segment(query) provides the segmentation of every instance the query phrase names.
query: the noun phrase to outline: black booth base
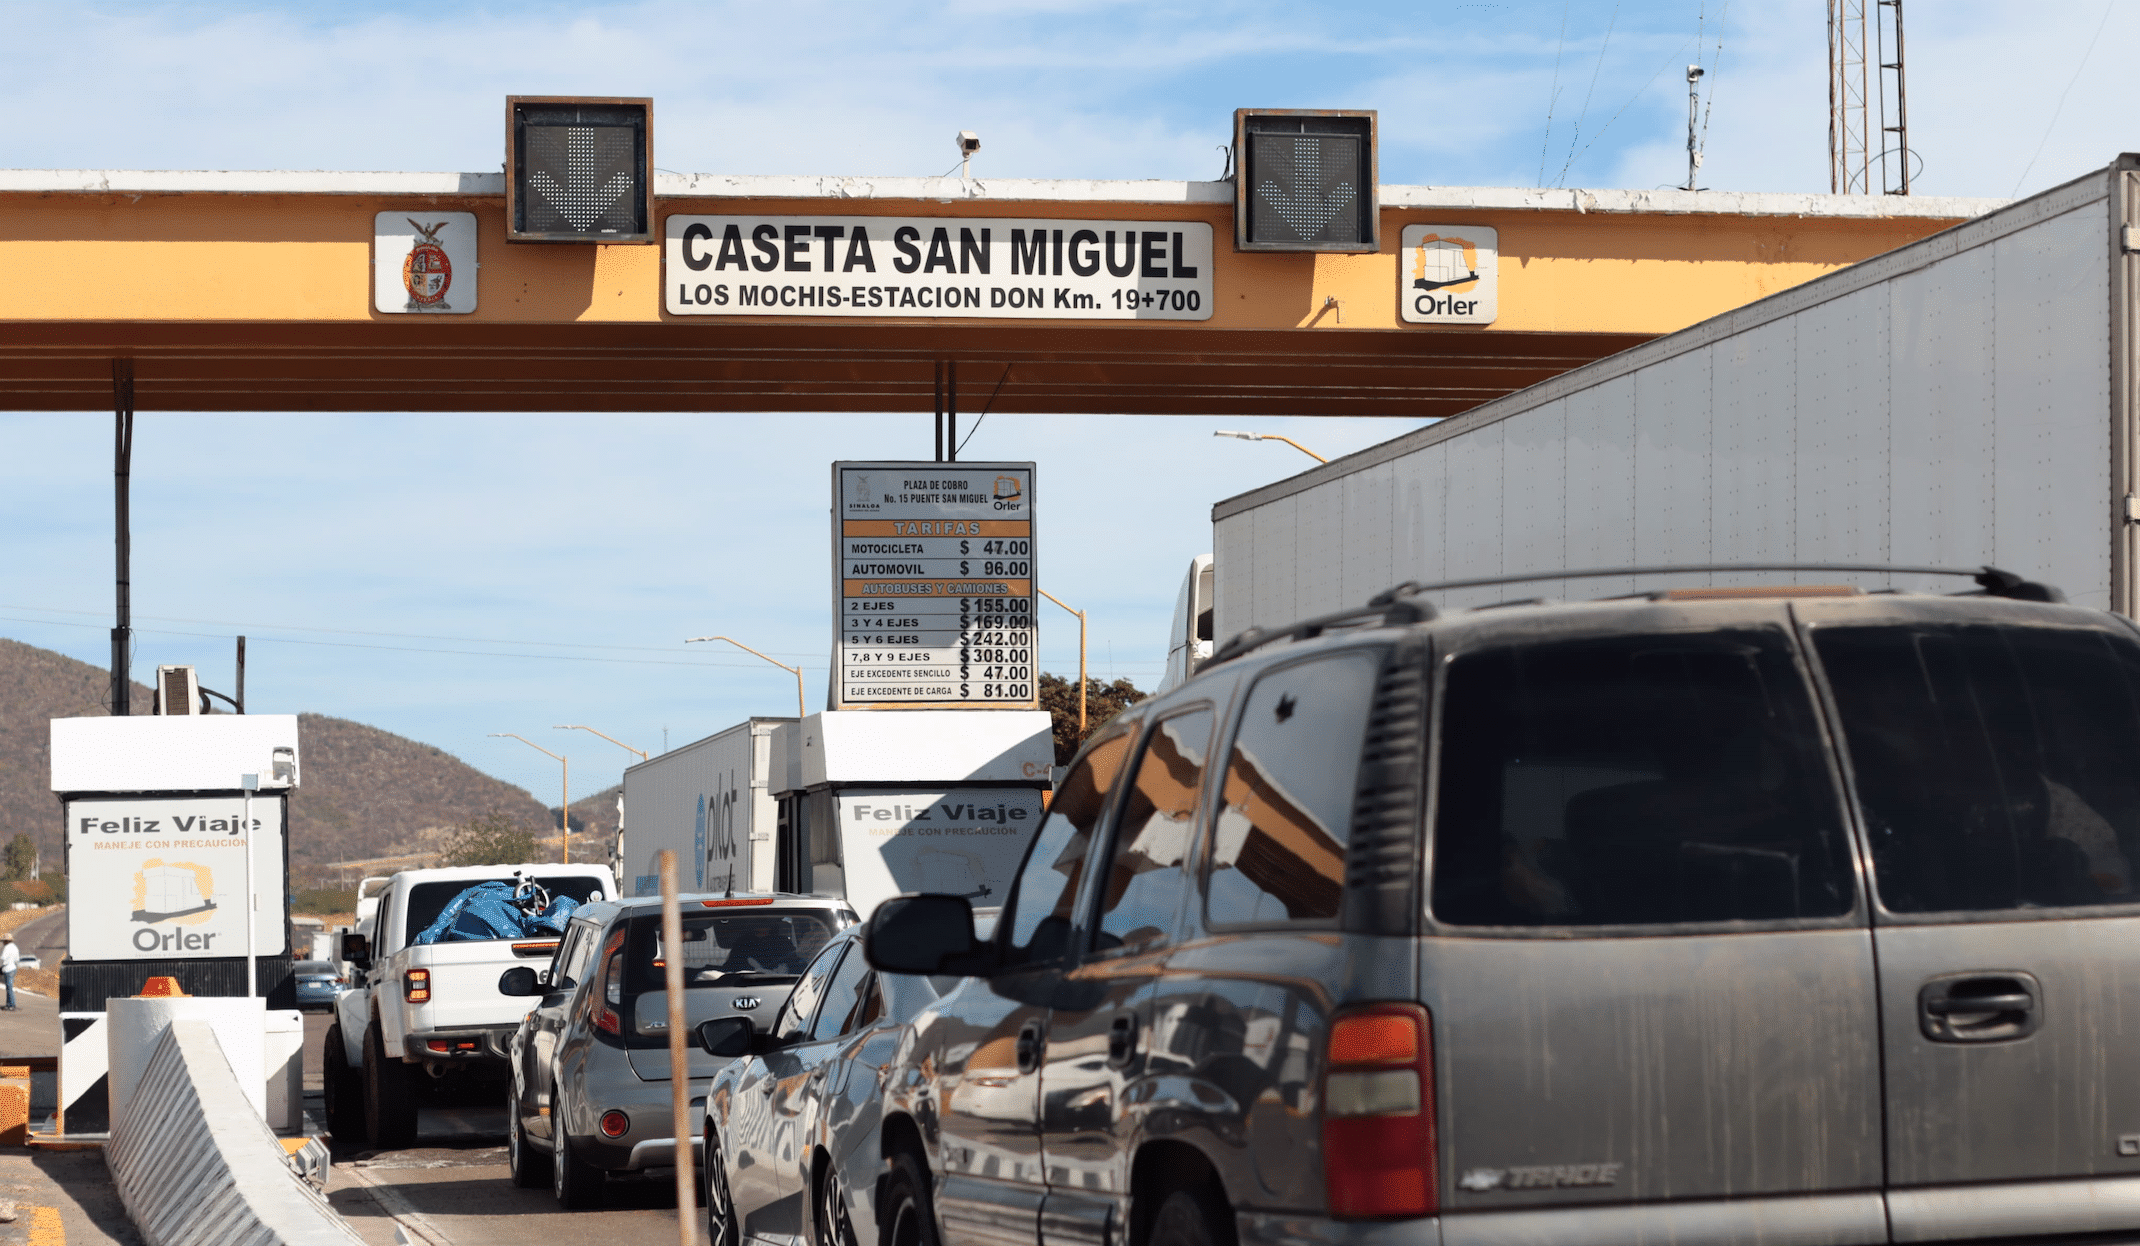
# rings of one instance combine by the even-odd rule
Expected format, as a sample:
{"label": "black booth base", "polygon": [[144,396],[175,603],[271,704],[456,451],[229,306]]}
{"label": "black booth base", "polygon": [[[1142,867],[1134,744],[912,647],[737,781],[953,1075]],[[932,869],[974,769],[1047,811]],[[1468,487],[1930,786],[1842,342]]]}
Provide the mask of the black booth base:
{"label": "black booth base", "polygon": [[[150,977],[175,977],[184,993],[194,996],[241,997],[246,994],[245,957],[104,962],[66,960],[60,967],[59,1005],[62,1012],[104,1012],[107,999],[137,996]],[[269,1010],[295,1010],[297,1006],[290,954],[257,957],[257,984]]]}

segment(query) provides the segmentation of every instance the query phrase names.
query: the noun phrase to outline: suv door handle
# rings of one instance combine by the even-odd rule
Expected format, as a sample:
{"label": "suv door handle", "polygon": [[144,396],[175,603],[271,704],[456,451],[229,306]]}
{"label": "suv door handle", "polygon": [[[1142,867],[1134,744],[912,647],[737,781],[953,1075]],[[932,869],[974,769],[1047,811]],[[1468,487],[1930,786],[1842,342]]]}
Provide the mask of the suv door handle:
{"label": "suv door handle", "polygon": [[1018,1071],[1022,1074],[1033,1073],[1039,1066],[1045,1039],[1038,1019],[1026,1021],[1018,1034],[1015,1047]]}
{"label": "suv door handle", "polygon": [[1935,998],[1925,1001],[1926,1011],[1935,1015],[1975,1014],[2030,1011],[2034,1005],[2033,998],[2026,994],[2005,994],[2001,995],[1957,997],[1952,996]]}
{"label": "suv door handle", "polygon": [[1133,1060],[1137,1045],[1138,1026],[1136,1014],[1124,1013],[1113,1018],[1109,1028],[1107,1063],[1112,1067],[1119,1068],[1125,1067]]}
{"label": "suv door handle", "polygon": [[1926,982],[1918,992],[1919,1027],[1924,1037],[1937,1043],[1980,1043],[2009,1041],[2030,1035],[2038,1028],[2042,1017],[2040,982],[2026,972],[1986,970],[1942,975]]}

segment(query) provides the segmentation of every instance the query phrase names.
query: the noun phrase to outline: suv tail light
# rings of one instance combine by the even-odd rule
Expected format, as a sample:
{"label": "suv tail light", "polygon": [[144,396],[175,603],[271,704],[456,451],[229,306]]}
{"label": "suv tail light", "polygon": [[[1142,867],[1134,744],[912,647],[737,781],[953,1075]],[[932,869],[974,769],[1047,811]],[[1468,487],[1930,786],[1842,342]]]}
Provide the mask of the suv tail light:
{"label": "suv tail light", "polygon": [[1323,1091],[1323,1158],[1329,1213],[1344,1218],[1424,1217],[1438,1211],[1438,1172],[1431,1018],[1418,1004],[1374,1004],[1347,1010],[1332,1023]]}
{"label": "suv tail light", "polygon": [[595,1022],[597,1028],[612,1035],[622,1036],[620,1010],[622,999],[622,981],[624,973],[624,954],[625,930],[620,928],[611,934],[603,950],[603,963],[594,998]]}
{"label": "suv tail light", "polygon": [[407,971],[404,978],[404,986],[405,1000],[412,1003],[423,1003],[431,1000],[431,971],[425,968],[414,968]]}

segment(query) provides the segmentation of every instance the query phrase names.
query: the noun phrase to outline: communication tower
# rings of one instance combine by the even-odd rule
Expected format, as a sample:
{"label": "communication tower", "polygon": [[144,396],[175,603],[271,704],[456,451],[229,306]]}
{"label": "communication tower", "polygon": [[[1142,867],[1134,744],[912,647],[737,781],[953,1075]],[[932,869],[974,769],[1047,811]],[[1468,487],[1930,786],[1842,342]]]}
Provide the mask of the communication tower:
{"label": "communication tower", "polygon": [[1827,0],[1829,71],[1831,193],[1909,195],[1914,155],[1908,145],[1902,0]]}

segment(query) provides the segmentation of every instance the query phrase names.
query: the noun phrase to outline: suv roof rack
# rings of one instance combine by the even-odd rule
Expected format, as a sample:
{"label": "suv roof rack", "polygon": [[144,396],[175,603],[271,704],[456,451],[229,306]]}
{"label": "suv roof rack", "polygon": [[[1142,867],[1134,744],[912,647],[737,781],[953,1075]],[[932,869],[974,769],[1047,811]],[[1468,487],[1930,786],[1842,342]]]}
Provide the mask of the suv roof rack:
{"label": "suv roof rack", "polygon": [[1365,606],[1320,616],[1279,629],[1249,628],[1226,641],[1211,657],[1198,665],[1199,671],[1232,660],[1279,640],[1310,640],[1337,626],[1377,623],[1386,627],[1431,621],[1439,615],[1433,604],[1413,599],[1422,594],[1439,591],[1567,579],[1604,578],[1705,573],[1778,572],[1837,572],[1942,576],[1969,579],[1979,586],[1978,592],[1955,595],[1999,597],[2025,601],[2064,603],[2068,598],[2056,588],[1989,565],[1972,568],[1850,563],[1712,563],[1573,570],[1436,582],[1427,585],[1408,580],[1374,595]]}
{"label": "suv roof rack", "polygon": [[1979,585],[1981,595],[2042,602],[2063,603],[2068,599],[2056,587],[2028,580],[2015,573],[1989,566],[1964,568],[1884,564],[1828,563],[1783,563],[1779,562],[1660,565],[1602,569],[1568,570],[1440,582],[1424,585],[1409,580],[1380,594],[1370,603],[1428,592],[1565,579],[1630,577],[1672,574],[1762,572],[1837,572],[1924,575],[1967,578]]}

